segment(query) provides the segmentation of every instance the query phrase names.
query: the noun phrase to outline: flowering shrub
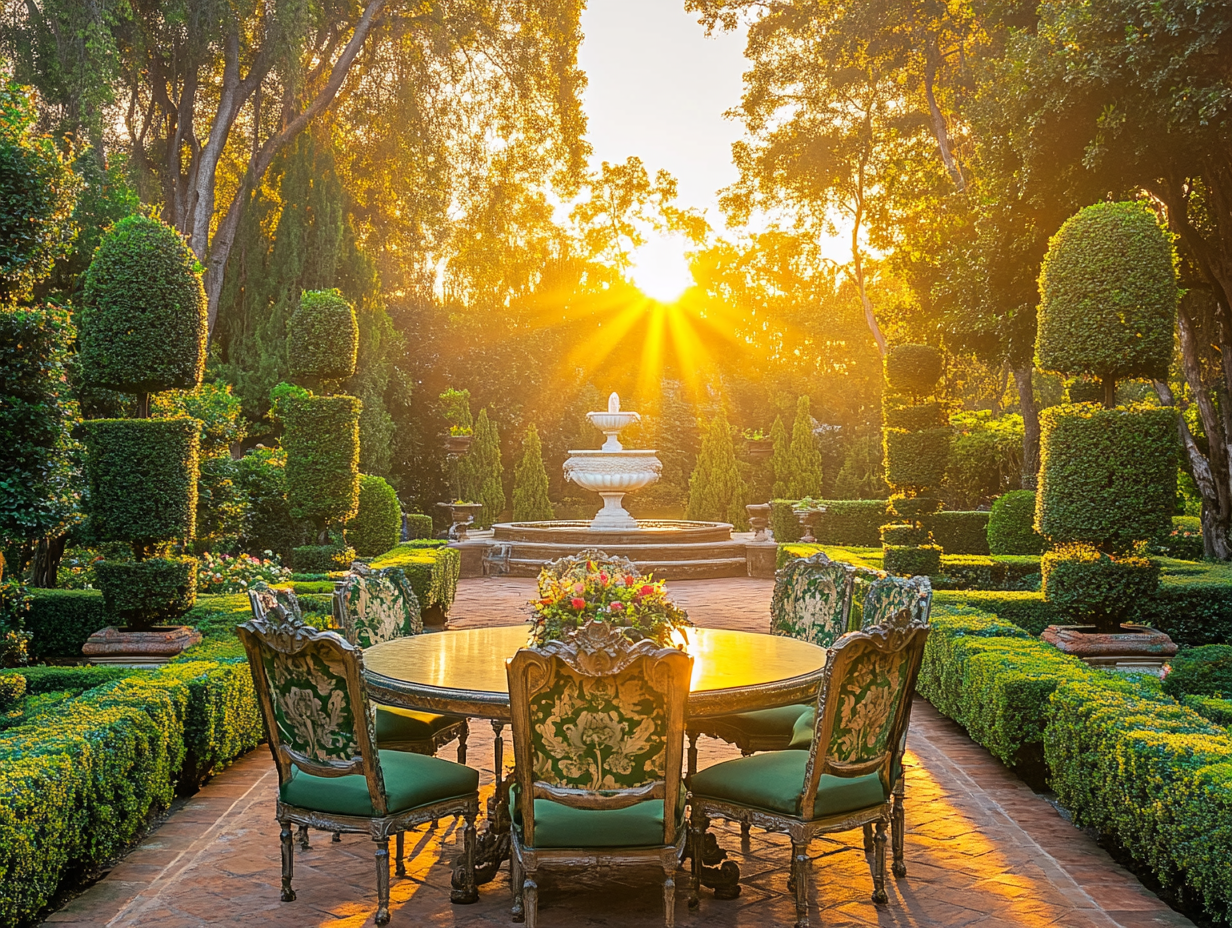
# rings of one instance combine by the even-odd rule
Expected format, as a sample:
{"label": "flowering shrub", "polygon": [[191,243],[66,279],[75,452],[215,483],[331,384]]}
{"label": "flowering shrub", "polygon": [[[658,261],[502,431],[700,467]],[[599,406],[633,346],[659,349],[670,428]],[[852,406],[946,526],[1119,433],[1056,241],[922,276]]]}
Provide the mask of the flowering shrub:
{"label": "flowering shrub", "polygon": [[568,632],[595,618],[626,630],[626,635],[634,640],[649,638],[661,645],[667,644],[673,631],[681,630],[690,625],[687,614],[667,597],[665,580],[653,581],[650,576],[640,576],[619,564],[588,558],[571,559],[562,567],[555,569],[550,565],[541,571],[538,581],[539,598],[533,601],[531,644],[536,647],[550,640],[563,639]]}
{"label": "flowering shrub", "polygon": [[198,567],[197,589],[199,594],[222,594],[241,593],[247,591],[251,585],[259,581],[271,584],[283,583],[291,579],[291,570],[281,565],[280,558],[267,549],[264,559],[242,554],[236,556],[204,554],[199,558]]}

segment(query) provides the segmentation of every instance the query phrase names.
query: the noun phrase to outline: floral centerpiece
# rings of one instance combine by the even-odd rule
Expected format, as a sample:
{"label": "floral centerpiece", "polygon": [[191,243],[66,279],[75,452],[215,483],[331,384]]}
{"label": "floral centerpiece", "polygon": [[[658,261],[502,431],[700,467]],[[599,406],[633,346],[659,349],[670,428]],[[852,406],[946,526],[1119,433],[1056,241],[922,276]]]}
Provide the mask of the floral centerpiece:
{"label": "floral centerpiece", "polygon": [[563,558],[545,566],[538,578],[538,598],[531,603],[533,611],[530,646],[540,646],[550,640],[559,640],[591,620],[600,620],[620,629],[632,640],[650,639],[661,645],[670,645],[673,632],[682,632],[690,625],[686,612],[668,598],[665,581],[642,575],[628,559],[608,557],[601,552],[587,551],[575,557]]}

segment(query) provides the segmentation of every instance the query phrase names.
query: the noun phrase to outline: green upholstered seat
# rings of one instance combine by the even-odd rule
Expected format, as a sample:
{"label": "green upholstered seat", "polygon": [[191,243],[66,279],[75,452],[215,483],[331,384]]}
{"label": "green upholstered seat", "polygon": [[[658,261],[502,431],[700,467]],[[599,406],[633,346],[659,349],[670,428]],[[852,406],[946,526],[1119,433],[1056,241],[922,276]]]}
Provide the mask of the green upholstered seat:
{"label": "green upholstered seat", "polygon": [[[700,771],[693,776],[689,789],[694,797],[717,799],[788,815],[799,815],[799,803],[808,752],[786,750],[758,754],[717,764]],[[824,775],[819,780],[814,815],[819,818],[870,807],[885,802],[888,797],[876,772],[850,779]]]}
{"label": "green upholstered seat", "polygon": [[793,726],[789,745],[789,749],[798,749],[809,750],[814,732],[816,713],[815,707],[809,706],[796,720]]}
{"label": "green upholstered seat", "polygon": [[378,707],[376,711],[375,730],[378,745],[393,742],[418,741],[428,741],[436,732],[462,721],[460,717],[392,707]]}
{"label": "green upholstered seat", "polygon": [[801,715],[812,710],[809,705],[796,704],[768,709],[726,715],[722,717],[722,722],[749,734],[762,737],[789,738],[793,735],[793,727]]}
{"label": "green upholstered seat", "polygon": [[[378,751],[386,789],[389,815],[396,814],[430,803],[474,792],[478,787],[479,772],[468,767],[431,756],[393,751]],[[366,778],[359,774],[333,778],[313,776],[293,767],[293,778],[280,788],[280,797],[283,803],[319,812],[368,817],[377,815],[371,804]]]}
{"label": "green upholstered seat", "polygon": [[[663,845],[663,801],[651,799],[620,810],[584,810],[539,798],[535,803],[535,848],[655,847]],[[513,822],[521,834],[522,818],[518,808],[518,790],[515,785],[510,791]],[[681,790],[678,805],[678,827],[683,828],[686,794]]]}

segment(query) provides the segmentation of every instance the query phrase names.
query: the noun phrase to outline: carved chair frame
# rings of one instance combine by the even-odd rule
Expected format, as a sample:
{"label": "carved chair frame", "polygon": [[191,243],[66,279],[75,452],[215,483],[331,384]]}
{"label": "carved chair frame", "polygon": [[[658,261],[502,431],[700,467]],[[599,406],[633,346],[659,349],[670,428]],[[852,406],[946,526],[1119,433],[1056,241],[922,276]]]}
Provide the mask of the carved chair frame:
{"label": "carved chair frame", "polygon": [[[681,650],[659,647],[648,639],[633,644],[618,630],[596,620],[571,633],[567,641],[548,641],[542,649],[520,649],[507,663],[515,760],[514,777],[518,784],[523,830],[513,829],[511,862],[514,920],[535,928],[537,920],[537,871],[541,868],[564,869],[658,865],[663,868],[665,926],[674,925],[675,877],[688,835],[687,826],[677,829],[676,812],[682,786],[681,771],[685,714],[693,659]],[[613,790],[590,790],[562,787],[535,780],[530,710],[532,697],[553,685],[562,666],[581,676],[609,677],[639,665],[648,685],[664,695],[667,708],[664,778],[638,787]],[[644,801],[660,799],[664,802],[664,833],[662,845],[642,847],[534,848],[534,799],[546,799],[579,809],[616,811]]]}
{"label": "carved chair frame", "polygon": [[[469,719],[460,716],[457,721],[432,733],[431,737],[423,739],[387,740],[380,743],[380,749],[391,750],[433,756],[443,747],[456,739],[458,743],[457,752],[457,763],[466,764],[469,729]],[[332,613],[336,627],[351,645],[356,645],[356,630],[355,617],[351,615],[347,601],[346,588],[350,581],[343,579],[335,582],[332,597]],[[383,571],[370,569],[365,566],[360,576],[383,577]]]}
{"label": "carved chair frame", "polygon": [[[236,631],[247,652],[267,740],[277,769],[280,788],[290,781],[294,766],[304,773],[322,777],[364,776],[375,816],[359,816],[325,813],[276,801],[282,851],[282,902],[293,902],[294,848],[291,825],[300,825],[302,846],[307,848],[306,827],[341,833],[368,834],[375,843],[378,897],[377,924],[383,925],[389,922],[389,836],[396,836],[397,876],[405,876],[404,834],[407,830],[444,817],[462,816],[465,821],[461,875],[470,894],[477,900],[474,878],[476,834],[475,821],[479,811],[478,791],[395,814],[389,814],[382,770],[372,730],[373,712],[364,686],[362,651],[332,631],[321,631],[299,623],[280,603],[263,615],[239,626]],[[300,753],[284,742],[275,719],[274,704],[264,658],[266,650],[292,657],[310,651],[324,652],[343,667],[348,697],[356,723],[354,737],[360,754],[348,760],[320,761]],[[257,596],[250,592],[250,600],[257,606]]]}
{"label": "carved chair frame", "polygon": [[[814,819],[813,815],[817,789],[822,774],[850,778],[877,772],[887,797],[891,796],[892,767],[904,735],[928,629],[910,621],[897,625],[884,625],[844,634],[829,650],[821,684],[813,734],[802,786],[799,816],[772,812],[728,800],[691,795],[692,869],[690,905],[696,902],[700,884],[705,833],[713,816],[789,835],[792,842],[792,860],[789,887],[796,894],[797,928],[809,928],[807,883],[810,861],[807,847],[817,835],[846,831],[862,826],[875,828],[871,865],[875,904],[889,901],[885,888],[885,863],[886,829],[892,814],[892,800],[849,812]],[[837,694],[854,660],[871,650],[886,652],[908,651],[907,673],[900,683],[902,690],[883,753],[862,763],[846,763],[829,755],[829,747],[840,707]]]}

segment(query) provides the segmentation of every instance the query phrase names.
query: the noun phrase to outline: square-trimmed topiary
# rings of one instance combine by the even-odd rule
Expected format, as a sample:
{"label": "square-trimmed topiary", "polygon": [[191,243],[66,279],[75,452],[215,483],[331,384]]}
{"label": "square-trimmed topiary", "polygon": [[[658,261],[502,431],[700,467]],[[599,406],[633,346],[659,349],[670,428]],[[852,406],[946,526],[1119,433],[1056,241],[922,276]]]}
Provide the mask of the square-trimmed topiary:
{"label": "square-trimmed topiary", "polygon": [[192,538],[195,528],[198,487],[199,428],[196,420],[184,417],[169,419],[107,419],[84,422],[81,429],[86,450],[87,500],[91,534],[100,541],[129,541],[139,548]]}
{"label": "square-trimmed topiary", "polygon": [[207,304],[198,260],[179,233],[161,221],[136,214],[119,220],[102,239],[85,276],[80,338],[80,363],[86,381],[92,386],[143,395],[173,388],[191,389],[200,383],[204,368],[208,330]]}
{"label": "square-trimmed topiary", "polygon": [[1117,631],[1121,622],[1132,620],[1155,593],[1159,582],[1159,564],[1151,559],[1131,556],[1114,558],[1090,546],[1068,545],[1046,553],[1041,560],[1042,590],[1047,601],[1077,622],[1093,624],[1103,634]]}
{"label": "square-trimmed topiary", "polygon": [[292,553],[292,565],[297,573],[326,573],[333,571],[349,569],[356,556],[355,548],[332,545],[308,545],[295,548]]}
{"label": "square-trimmed topiary", "polygon": [[1141,407],[1105,409],[1089,405],[1053,407],[1041,413],[1042,441],[1040,480],[1036,504],[1035,528],[1055,544],[1077,543],[1091,545],[1110,552],[1119,552],[1168,530],[1175,505],[1178,442],[1175,410],[1169,407]]}
{"label": "square-trimmed topiary", "polygon": [[935,575],[941,573],[941,563],[942,549],[935,545],[906,546],[886,545],[883,548],[884,558],[883,563],[885,571],[900,576]]}
{"label": "square-trimmed topiary", "polygon": [[286,454],[287,497],[292,517],[312,520],[321,534],[331,522],[343,522],[353,518],[358,508],[359,474],[359,420],[362,404],[357,398],[344,395],[322,396],[291,394],[279,400],[276,412],[286,428],[281,442]]}
{"label": "square-trimmed topiary", "polygon": [[377,557],[399,544],[401,531],[401,507],[395,491],[384,478],[370,475],[361,475],[358,510],[355,517],[346,525],[346,539],[360,557]]}
{"label": "square-trimmed topiary", "polygon": [[987,546],[991,555],[1041,555],[1047,547],[1047,540],[1036,531],[1034,526],[1036,503],[1036,493],[1031,490],[1018,490],[1005,493],[994,502],[987,522]]}
{"label": "square-trimmed topiary", "polygon": [[924,490],[938,486],[945,476],[953,434],[949,428],[934,428],[921,431],[908,431],[886,427],[884,431],[884,442],[886,482],[897,489]]}
{"label": "square-trimmed topiary", "polygon": [[926,519],[925,523],[936,542],[950,555],[962,555],[985,556],[990,553],[987,538],[987,528],[991,513],[984,511],[967,511],[955,510],[937,512]]}
{"label": "square-trimmed topiary", "polygon": [[107,612],[126,622],[133,630],[145,630],[163,621],[180,617],[191,609],[196,599],[197,560],[189,557],[166,557],[132,561],[100,561],[95,566],[96,578]]}
{"label": "square-trimmed topiary", "polygon": [[945,427],[947,423],[945,415],[940,403],[930,402],[917,405],[892,406],[887,403],[883,411],[884,417],[884,425],[888,428],[916,432]]}
{"label": "square-trimmed topiary", "polygon": [[354,310],[337,289],[304,291],[299,305],[288,321],[288,350],[291,376],[298,381],[315,383],[342,380],[354,375],[357,358],[359,331]]}
{"label": "square-trimmed topiary", "polygon": [[891,523],[880,527],[881,542],[886,545],[899,546],[910,546],[927,544],[931,541],[931,537],[927,530],[913,523]]}
{"label": "square-trimmed topiary", "polygon": [[409,540],[422,539],[431,539],[434,534],[434,528],[431,516],[419,513],[406,513],[405,518]]}
{"label": "square-trimmed topiary", "polygon": [[80,658],[83,646],[91,634],[114,623],[105,606],[102,595],[98,590],[84,590],[40,589],[31,591],[31,603],[25,618],[25,626],[30,635],[30,654],[33,660],[45,660],[49,658]]}

